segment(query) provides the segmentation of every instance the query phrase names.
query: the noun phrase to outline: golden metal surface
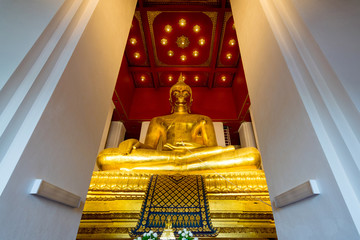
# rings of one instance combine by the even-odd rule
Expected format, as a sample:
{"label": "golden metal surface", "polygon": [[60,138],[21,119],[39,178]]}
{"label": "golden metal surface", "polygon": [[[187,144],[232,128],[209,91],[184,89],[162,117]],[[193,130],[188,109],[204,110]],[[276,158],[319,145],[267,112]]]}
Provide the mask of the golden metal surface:
{"label": "golden metal surface", "polygon": [[100,153],[97,159],[98,166],[102,170],[120,170],[138,172],[161,173],[180,173],[184,174],[226,171],[237,171],[241,169],[257,169],[260,165],[260,152],[255,148],[243,148],[237,149],[233,146],[222,147],[218,146],[212,121],[209,117],[202,115],[189,113],[192,101],[192,92],[190,87],[185,84],[181,74],[178,83],[172,86],[170,90],[170,102],[172,106],[172,114],[153,118],[150,123],[144,144],[135,139],[129,139],[121,143],[118,148],[112,148],[106,149]]}

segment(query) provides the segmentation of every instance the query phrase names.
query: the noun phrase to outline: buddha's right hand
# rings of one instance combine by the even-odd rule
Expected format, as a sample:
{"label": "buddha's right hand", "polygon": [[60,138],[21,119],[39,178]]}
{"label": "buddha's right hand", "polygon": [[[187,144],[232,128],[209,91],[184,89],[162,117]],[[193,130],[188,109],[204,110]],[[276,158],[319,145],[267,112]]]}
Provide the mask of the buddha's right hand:
{"label": "buddha's right hand", "polygon": [[133,149],[135,149],[141,146],[141,143],[136,139],[129,139],[124,141],[119,144],[118,150],[121,155],[127,155],[131,153]]}

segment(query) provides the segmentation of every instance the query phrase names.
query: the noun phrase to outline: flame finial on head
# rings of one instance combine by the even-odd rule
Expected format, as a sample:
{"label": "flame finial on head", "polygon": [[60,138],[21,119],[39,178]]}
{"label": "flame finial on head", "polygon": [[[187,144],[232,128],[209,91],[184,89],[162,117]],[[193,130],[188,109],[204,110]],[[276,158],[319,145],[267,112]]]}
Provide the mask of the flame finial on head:
{"label": "flame finial on head", "polygon": [[180,75],[178,79],[178,83],[181,82],[186,83],[184,82],[185,78],[182,74],[181,72]]}

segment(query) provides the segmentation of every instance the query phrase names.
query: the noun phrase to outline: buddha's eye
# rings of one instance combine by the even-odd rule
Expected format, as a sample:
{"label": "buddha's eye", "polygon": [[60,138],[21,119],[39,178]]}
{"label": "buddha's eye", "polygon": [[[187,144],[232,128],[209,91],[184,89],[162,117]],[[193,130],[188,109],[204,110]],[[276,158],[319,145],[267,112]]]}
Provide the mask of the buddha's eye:
{"label": "buddha's eye", "polygon": [[188,91],[184,91],[183,94],[184,97],[186,97],[190,96],[190,93]]}
{"label": "buddha's eye", "polygon": [[173,96],[177,97],[179,95],[179,91],[174,91],[173,94]]}

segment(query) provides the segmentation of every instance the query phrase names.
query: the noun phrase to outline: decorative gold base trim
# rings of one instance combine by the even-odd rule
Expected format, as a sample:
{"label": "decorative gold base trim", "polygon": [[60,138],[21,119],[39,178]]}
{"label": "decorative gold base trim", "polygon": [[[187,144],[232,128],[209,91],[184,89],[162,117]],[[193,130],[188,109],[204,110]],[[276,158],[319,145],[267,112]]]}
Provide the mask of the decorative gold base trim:
{"label": "decorative gold base trim", "polygon": [[[266,182],[264,172],[260,170],[250,170],[237,173],[232,173],[226,174],[224,178],[214,174],[210,174],[204,175],[213,226],[219,229],[219,235],[215,238],[220,239],[255,239],[259,240],[264,239],[276,239],[276,232],[269,196],[267,190]],[[120,172],[104,172],[94,172],[91,182],[78,232],[77,239],[81,240],[90,239],[131,239],[128,233],[130,228],[135,227],[140,211],[141,205],[145,195],[145,191],[151,174],[128,173]],[[201,240],[209,239],[211,238],[201,238]]]}

